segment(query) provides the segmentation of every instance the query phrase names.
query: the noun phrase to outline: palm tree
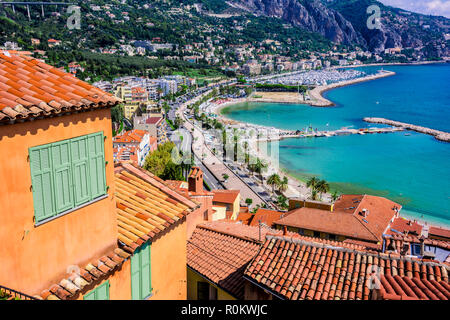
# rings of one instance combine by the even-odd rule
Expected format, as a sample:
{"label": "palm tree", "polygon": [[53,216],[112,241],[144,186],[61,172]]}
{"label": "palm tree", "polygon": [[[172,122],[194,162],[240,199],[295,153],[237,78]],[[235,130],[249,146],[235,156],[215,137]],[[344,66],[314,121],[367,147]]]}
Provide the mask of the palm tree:
{"label": "palm tree", "polygon": [[263,181],[262,173],[267,169],[268,165],[261,160],[262,159],[257,158],[256,161],[255,165],[254,163],[255,168],[255,172],[259,174],[261,182],[262,181]]}
{"label": "palm tree", "polygon": [[268,179],[266,183],[272,187],[272,191],[274,194],[275,190],[275,186],[276,187],[280,186],[281,182],[281,180],[278,174],[272,174]]}
{"label": "palm tree", "polygon": [[247,165],[249,163],[249,159],[250,157],[248,153],[248,151],[249,145],[247,141],[244,141],[243,145],[244,151],[244,161]]}
{"label": "palm tree", "polygon": [[309,189],[310,187],[312,192],[313,191],[316,189],[316,185],[317,185],[319,181],[318,178],[314,177],[310,178],[306,183],[306,185]]}
{"label": "palm tree", "polygon": [[313,200],[317,200],[317,192],[314,188],[311,193],[311,199]]}
{"label": "palm tree", "polygon": [[330,189],[330,187],[327,181],[323,180],[320,180],[316,185],[315,187],[318,193],[321,195],[324,193],[328,192]]}
{"label": "palm tree", "polygon": [[281,192],[285,192],[288,188],[288,178],[285,176],[281,182],[280,181],[279,189]]}
{"label": "palm tree", "polygon": [[332,195],[332,200],[335,202],[339,197],[339,195],[336,190]]}

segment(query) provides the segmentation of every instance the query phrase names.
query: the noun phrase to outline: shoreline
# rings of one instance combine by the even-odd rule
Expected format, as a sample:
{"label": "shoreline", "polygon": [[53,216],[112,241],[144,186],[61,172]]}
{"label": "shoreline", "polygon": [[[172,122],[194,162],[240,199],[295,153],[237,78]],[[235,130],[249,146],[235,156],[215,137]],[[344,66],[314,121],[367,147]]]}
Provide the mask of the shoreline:
{"label": "shoreline", "polygon": [[[426,225],[450,229],[450,222],[446,222],[441,218],[435,218],[432,216],[428,216],[421,212],[405,208],[405,212],[402,216],[407,219],[414,220]],[[281,177],[286,176],[289,181],[289,191],[285,193],[288,198],[288,193],[297,192],[296,196],[308,198],[309,194],[309,189],[305,187],[305,182],[291,174],[286,168],[278,167],[276,171]],[[261,125],[238,121],[229,118],[222,114],[222,110],[227,107],[246,102],[259,102],[246,98],[242,99],[231,100],[219,105],[211,111],[219,118],[217,119],[229,124],[243,124],[255,127],[265,128],[269,129],[270,127]],[[345,81],[327,86],[322,86],[327,88],[321,88],[320,93],[321,94],[326,91],[352,84],[361,82],[374,80],[385,77],[395,75],[395,72],[388,71],[388,74],[382,74],[375,77],[373,75],[359,79],[354,79],[355,81]],[[258,152],[258,156],[265,160],[270,164],[273,161],[269,155]],[[330,194],[323,194],[323,202],[330,198]],[[429,62],[427,63],[416,63],[418,64],[443,63],[441,62]],[[304,102],[293,102],[291,103],[308,104]],[[272,101],[260,101],[263,102],[274,102]],[[287,103],[278,101],[277,103]],[[421,215],[425,215],[423,219]],[[413,65],[411,64],[403,64],[406,65]]]}

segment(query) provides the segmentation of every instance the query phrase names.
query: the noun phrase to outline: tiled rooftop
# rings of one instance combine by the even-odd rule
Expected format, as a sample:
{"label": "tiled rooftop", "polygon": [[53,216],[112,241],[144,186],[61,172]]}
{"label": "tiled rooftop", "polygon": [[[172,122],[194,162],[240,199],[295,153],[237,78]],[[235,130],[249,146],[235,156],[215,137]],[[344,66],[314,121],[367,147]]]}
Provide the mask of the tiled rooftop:
{"label": "tiled rooftop", "polygon": [[[384,243],[385,241],[384,250],[387,252],[395,252],[399,254],[406,255],[411,255],[411,244],[421,244],[420,238],[414,235],[404,235],[394,234],[392,235],[384,235]],[[445,261],[450,264],[450,241],[433,240],[435,239],[424,238],[423,241],[425,246],[431,246],[442,249],[439,255],[436,259],[441,261]],[[406,250],[403,249],[406,248]]]}
{"label": "tiled rooftop", "polygon": [[67,278],[62,280],[57,284],[52,285],[50,288],[43,291],[37,297],[44,300],[67,300],[76,297],[83,289],[85,287],[89,285],[100,283],[105,276],[108,276],[121,266],[124,261],[131,255],[118,247],[112,252],[96,261],[88,264],[83,268],[76,269],[72,265],[71,270],[73,270],[72,274]]}
{"label": "tiled rooftop", "polygon": [[[149,134],[149,132],[143,130],[133,129],[134,130],[126,131],[121,134],[114,137],[113,142],[116,143],[133,143],[140,144],[145,135]],[[154,141],[156,141],[156,137],[151,137],[150,139]]]}
{"label": "tiled rooftop", "polygon": [[[395,208],[399,209],[401,206],[387,199],[380,197],[364,195],[344,195],[335,203],[333,211],[324,210],[304,207],[290,211],[287,216],[275,222],[279,225],[291,226],[303,229],[318,231],[333,234],[340,235],[356,239],[374,242],[382,241],[382,236],[391,221],[397,213]],[[365,208],[367,215],[363,214]]]}
{"label": "tiled rooftop", "polygon": [[124,244],[123,248],[129,252],[133,252],[147,241],[177,222],[199,205],[184,196],[171,189],[161,180],[149,172],[134,166],[128,163],[121,163],[115,166],[116,202],[118,218],[118,239]]}
{"label": "tiled rooftop", "polygon": [[414,234],[420,236],[422,232],[423,226],[419,224],[415,221],[409,220],[403,217],[397,217],[399,218],[395,218],[386,234],[394,234],[405,233]]}
{"label": "tiled rooftop", "polygon": [[72,75],[61,71],[36,59],[23,55],[13,55],[0,50],[0,122],[6,122],[15,120],[50,116],[63,113],[102,107],[109,107],[117,104],[119,100],[111,95],[78,79]]}
{"label": "tiled rooftop", "polygon": [[[191,237],[188,242],[188,266],[211,281],[224,289],[237,298],[242,299],[244,294],[243,289],[245,280],[243,278],[244,267],[249,261],[255,257],[261,244],[265,241],[266,236],[282,235],[283,231],[269,228],[262,226],[261,228],[231,221],[215,221],[202,224],[198,226]],[[287,235],[292,239],[308,241],[312,241],[317,244],[341,246],[353,250],[358,249],[363,250],[364,248],[357,245],[321,239],[312,238],[288,232]]]}
{"label": "tiled rooftop", "polygon": [[294,300],[302,299],[315,300],[321,299],[342,300],[368,300],[370,296],[370,288],[366,285],[373,267],[379,267],[380,291],[382,299],[399,300],[417,299],[446,300],[450,297],[450,288],[448,276],[449,267],[444,264],[428,262],[380,253],[373,253],[336,246],[332,246],[294,238],[278,236],[268,236],[262,248],[246,270],[244,275],[250,280],[265,288],[280,298]]}
{"label": "tiled rooftop", "polygon": [[239,190],[212,190],[213,194],[214,192],[213,202],[215,202],[233,204],[240,192]]}
{"label": "tiled rooftop", "polygon": [[146,124],[157,124],[164,118],[160,117],[148,117],[145,121]]}
{"label": "tiled rooftop", "polygon": [[429,228],[429,235],[433,236],[437,236],[445,238],[450,239],[450,230],[445,228],[437,227],[432,226],[432,227]]}
{"label": "tiled rooftop", "polygon": [[[231,222],[216,221],[198,225],[188,242],[187,247],[187,263],[189,267],[219,286],[238,299],[243,299],[244,295],[244,286],[243,273],[248,263],[258,252],[260,245],[258,241],[259,228],[257,228]],[[262,229],[262,240],[265,235],[271,229]]]}
{"label": "tiled rooftop", "polygon": [[259,223],[259,221],[270,227],[272,226],[274,222],[282,218],[288,214],[289,213],[266,209],[262,208],[258,208],[258,209],[254,215],[254,216],[250,223],[251,226],[257,226]]}

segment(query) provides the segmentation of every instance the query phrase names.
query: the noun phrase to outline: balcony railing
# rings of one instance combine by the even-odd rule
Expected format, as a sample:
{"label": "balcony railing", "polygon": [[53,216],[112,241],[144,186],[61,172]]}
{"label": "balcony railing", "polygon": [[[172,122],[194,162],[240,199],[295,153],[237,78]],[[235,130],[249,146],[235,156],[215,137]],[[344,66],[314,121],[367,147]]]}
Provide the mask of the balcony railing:
{"label": "balcony railing", "polygon": [[0,285],[0,300],[39,300],[36,298],[28,295],[15,290]]}

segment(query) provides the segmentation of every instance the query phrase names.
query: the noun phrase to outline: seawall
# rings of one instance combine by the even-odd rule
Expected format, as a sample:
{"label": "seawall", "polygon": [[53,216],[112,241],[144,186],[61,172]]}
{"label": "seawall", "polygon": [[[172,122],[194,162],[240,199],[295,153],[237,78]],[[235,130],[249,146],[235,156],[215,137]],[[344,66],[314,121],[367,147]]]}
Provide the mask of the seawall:
{"label": "seawall", "polygon": [[426,134],[434,136],[438,140],[446,142],[450,142],[450,133],[429,128],[411,124],[396,121],[383,118],[375,118],[367,117],[362,120],[367,122],[374,123],[384,124],[403,128],[408,130],[412,130],[417,132]]}

